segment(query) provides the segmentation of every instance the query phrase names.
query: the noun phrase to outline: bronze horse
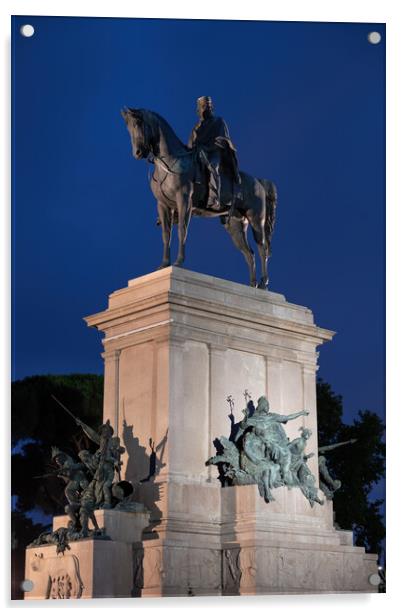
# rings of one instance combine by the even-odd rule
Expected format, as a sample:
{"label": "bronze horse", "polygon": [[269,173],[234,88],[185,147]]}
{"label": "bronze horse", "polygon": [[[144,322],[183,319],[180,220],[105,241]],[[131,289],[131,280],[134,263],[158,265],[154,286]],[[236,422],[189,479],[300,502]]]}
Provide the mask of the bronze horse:
{"label": "bronze horse", "polygon": [[[219,217],[230,235],[235,245],[244,255],[249,268],[251,287],[266,288],[268,284],[267,263],[274,224],[277,199],[276,187],[271,181],[255,178],[244,172],[240,172],[241,185],[239,194],[235,194],[229,170],[222,172],[221,207],[217,212],[203,207],[208,187],[207,181],[200,183],[196,181],[198,160],[197,153],[185,146],[176,135],[170,126],[159,114],[145,109],[125,108],[121,113],[126,123],[131,139],[133,157],[137,159],[147,159],[154,163],[155,167],[150,183],[152,191],[157,201],[158,214],[162,230],[163,248],[163,258],[160,268],[170,266],[170,244],[173,224],[177,223],[179,246],[175,266],[182,266],[185,256],[185,243],[191,215],[207,217]],[[255,258],[247,239],[247,231],[249,223],[258,249],[261,263],[262,277],[257,285]]]}

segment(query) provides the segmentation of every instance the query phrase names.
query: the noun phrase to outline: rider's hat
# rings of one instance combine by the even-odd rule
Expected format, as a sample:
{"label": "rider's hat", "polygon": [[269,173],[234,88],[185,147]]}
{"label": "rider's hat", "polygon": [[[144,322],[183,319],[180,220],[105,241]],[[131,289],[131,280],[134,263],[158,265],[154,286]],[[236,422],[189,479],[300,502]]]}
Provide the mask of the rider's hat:
{"label": "rider's hat", "polygon": [[203,102],[205,102],[211,105],[212,105],[212,98],[209,96],[202,96],[197,99],[197,104]]}

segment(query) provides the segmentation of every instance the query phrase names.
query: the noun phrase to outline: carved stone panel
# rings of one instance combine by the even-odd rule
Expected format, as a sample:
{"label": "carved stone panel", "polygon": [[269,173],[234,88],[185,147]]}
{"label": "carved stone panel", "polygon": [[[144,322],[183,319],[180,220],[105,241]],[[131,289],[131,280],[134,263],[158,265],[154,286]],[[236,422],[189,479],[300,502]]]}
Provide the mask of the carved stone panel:
{"label": "carved stone panel", "polygon": [[217,590],[221,589],[221,551],[214,549],[202,549],[188,548],[188,583],[189,589],[206,591],[216,593]]}
{"label": "carved stone panel", "polygon": [[343,561],[344,581],[344,590],[359,590],[369,588],[365,566],[364,566],[362,554],[357,554],[345,553]]}
{"label": "carved stone panel", "polygon": [[[187,595],[206,594],[210,593],[215,594],[221,589],[221,551],[217,549],[207,549],[190,546],[170,546],[145,547],[143,560],[139,550],[134,550],[134,585],[137,589],[143,587],[146,594],[153,589],[161,589],[161,592],[175,593]],[[140,585],[143,579],[143,586]]]}
{"label": "carved stone panel", "polygon": [[159,547],[151,547],[145,550],[143,565],[144,569],[143,573],[144,581],[144,588],[148,589],[149,588],[160,587],[162,584],[166,575],[163,557],[163,549],[160,545]]}
{"label": "carved stone panel", "polygon": [[189,586],[188,580],[189,574],[188,558],[187,557],[188,547],[176,547],[170,546],[165,548],[166,575],[164,577],[164,584],[170,589],[180,589],[187,594]]}
{"label": "carved stone panel", "polygon": [[74,555],[62,555],[44,558],[44,553],[36,553],[31,562],[31,569],[46,580],[47,578],[47,589],[44,599],[67,599],[74,598],[76,599],[81,597],[84,586],[80,576],[79,559]]}
{"label": "carved stone panel", "polygon": [[252,592],[255,590],[256,582],[257,565],[256,560],[256,552],[255,547],[247,547],[240,550],[239,561],[239,565],[241,573],[240,582],[240,586],[242,591],[248,591]]}
{"label": "carved stone panel", "polygon": [[321,553],[316,553],[315,558],[316,565],[315,570],[315,587],[323,592],[328,591],[335,591],[343,589],[343,553],[326,551]]}
{"label": "carved stone panel", "polygon": [[308,550],[298,549],[283,548],[279,550],[278,567],[278,573],[280,588],[285,591],[290,590],[309,590],[314,589],[314,553]]}
{"label": "carved stone panel", "polygon": [[137,595],[139,590],[144,587],[144,570],[143,566],[144,552],[143,548],[133,548],[133,584],[134,594]]}
{"label": "carved stone panel", "polygon": [[235,548],[225,549],[223,551],[223,590],[225,594],[239,594],[240,580],[241,576],[240,561],[240,546]]}

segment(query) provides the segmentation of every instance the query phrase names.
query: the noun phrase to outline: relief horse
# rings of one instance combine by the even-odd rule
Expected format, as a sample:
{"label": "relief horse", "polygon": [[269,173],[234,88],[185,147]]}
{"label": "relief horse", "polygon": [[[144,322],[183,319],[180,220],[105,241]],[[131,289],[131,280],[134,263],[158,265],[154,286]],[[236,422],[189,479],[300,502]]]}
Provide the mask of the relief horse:
{"label": "relief horse", "polygon": [[[133,155],[136,159],[147,159],[155,164],[154,171],[150,180],[151,189],[157,201],[158,214],[162,230],[163,248],[163,259],[159,269],[170,266],[170,245],[173,225],[177,223],[178,231],[178,254],[174,266],[182,266],[185,256],[185,244],[191,215],[206,217],[220,217],[221,222],[229,233],[236,247],[242,252],[248,265],[251,286],[261,288],[268,287],[268,275],[267,262],[270,255],[271,239],[274,225],[277,199],[276,188],[272,181],[255,178],[244,172],[240,172],[241,183],[239,191],[235,191],[229,168],[225,169],[223,164],[221,176],[222,182],[220,209],[217,211],[204,207],[208,190],[208,179],[204,172],[205,182],[199,182],[198,177],[199,153],[189,148],[183,144],[166,121],[159,114],[145,109],[125,108],[121,112],[130,135]],[[250,224],[258,250],[261,264],[261,280],[257,283],[255,258],[247,238],[247,229]]]}

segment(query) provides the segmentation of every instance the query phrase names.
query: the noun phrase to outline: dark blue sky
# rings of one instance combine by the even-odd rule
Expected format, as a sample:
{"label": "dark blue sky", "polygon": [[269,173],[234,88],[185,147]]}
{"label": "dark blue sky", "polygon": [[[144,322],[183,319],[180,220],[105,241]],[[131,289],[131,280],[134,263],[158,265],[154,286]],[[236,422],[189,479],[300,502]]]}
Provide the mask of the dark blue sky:
{"label": "dark blue sky", "polygon": [[[126,285],[128,279],[153,271],[161,260],[160,230],[155,226],[156,206],[148,185],[146,163],[132,159],[128,134],[119,112],[124,105],[149,108],[164,116],[182,140],[186,140],[195,121],[195,99],[205,93],[213,97],[217,114],[225,117],[238,152],[241,168],[258,177],[270,178],[277,184],[279,200],[270,271],[271,290],[285,294],[289,301],[312,308],[318,325],[338,331],[334,341],[320,348],[320,375],[344,396],[346,417],[350,420],[359,408],[369,408],[383,415],[385,398],[384,310],[385,264],[385,26],[378,24],[353,24],[29,17],[13,18],[13,132],[14,166],[13,189],[14,378],[43,373],[102,372],[100,334],[87,328],[81,317],[105,309],[108,293]],[[192,220],[187,245],[186,268],[239,282],[249,281],[246,264],[217,220]],[[20,36],[19,27],[31,22],[37,31],[31,39]],[[367,34],[376,29],[384,37],[379,45],[368,44]]]}

